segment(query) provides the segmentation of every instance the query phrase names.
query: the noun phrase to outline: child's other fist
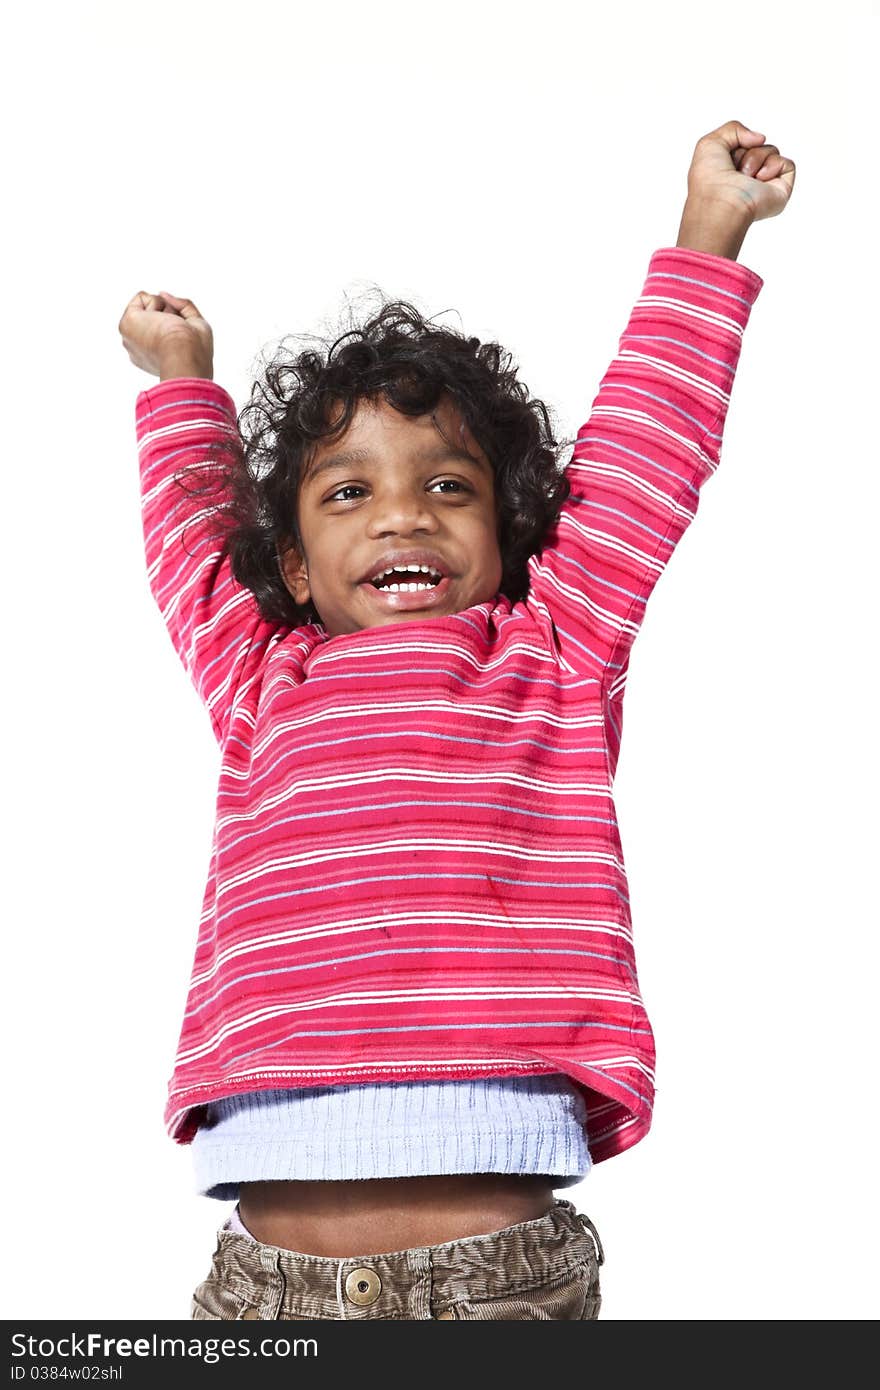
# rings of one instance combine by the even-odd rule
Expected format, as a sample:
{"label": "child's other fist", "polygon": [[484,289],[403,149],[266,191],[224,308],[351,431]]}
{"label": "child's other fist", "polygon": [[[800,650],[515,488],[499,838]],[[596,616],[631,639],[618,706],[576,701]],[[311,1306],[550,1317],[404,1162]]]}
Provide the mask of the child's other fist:
{"label": "child's other fist", "polygon": [[688,201],[728,204],[731,209],[751,222],[778,215],[786,206],[795,182],[795,163],[780,154],[777,146],[765,143],[765,135],[732,120],[700,138],[696,145],[688,175]]}
{"label": "child's other fist", "polygon": [[139,291],[129,302],[118,324],[118,329],[131,361],[150,374],[162,377],[169,375],[211,377],[213,364],[213,336],[211,327],[191,301],[162,292],[156,295]]}

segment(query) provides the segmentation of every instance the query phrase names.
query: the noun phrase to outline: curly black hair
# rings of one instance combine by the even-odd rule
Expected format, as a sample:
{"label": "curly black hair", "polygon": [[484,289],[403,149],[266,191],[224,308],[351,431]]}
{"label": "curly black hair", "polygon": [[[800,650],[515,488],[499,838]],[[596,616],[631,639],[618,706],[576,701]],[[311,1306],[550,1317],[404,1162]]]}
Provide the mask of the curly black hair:
{"label": "curly black hair", "polygon": [[235,579],[254,593],[263,618],[293,627],[321,620],[312,604],[297,605],[283,581],[279,557],[291,547],[303,552],[297,524],[298,490],[316,441],[340,436],[347,428],[360,401],[384,399],[402,414],[419,415],[432,411],[447,393],[493,466],[502,574],[499,588],[513,604],[525,597],[528,589],[527,562],[556,520],[571,488],[558,460],[569,441],[556,441],[546,404],[530,396],[509,353],[499,345],[435,325],[408,302],[394,299],[334,341],[317,339],[323,350],[305,348],[292,358],[282,347],[253,386],[249,403],[239,412],[237,435],[219,448],[226,465],[206,486],[218,486],[225,500],[216,510],[224,521],[223,556],[228,554]]}

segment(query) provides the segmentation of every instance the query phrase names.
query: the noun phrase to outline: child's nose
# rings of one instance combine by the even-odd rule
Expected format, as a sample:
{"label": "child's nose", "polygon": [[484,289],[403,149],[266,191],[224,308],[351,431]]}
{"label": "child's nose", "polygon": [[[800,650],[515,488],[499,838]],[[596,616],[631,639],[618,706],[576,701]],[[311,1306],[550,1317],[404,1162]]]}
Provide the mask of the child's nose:
{"label": "child's nose", "polygon": [[417,528],[432,528],[435,522],[430,500],[423,492],[410,489],[396,489],[377,494],[370,509],[369,528],[377,533],[390,530],[403,531]]}

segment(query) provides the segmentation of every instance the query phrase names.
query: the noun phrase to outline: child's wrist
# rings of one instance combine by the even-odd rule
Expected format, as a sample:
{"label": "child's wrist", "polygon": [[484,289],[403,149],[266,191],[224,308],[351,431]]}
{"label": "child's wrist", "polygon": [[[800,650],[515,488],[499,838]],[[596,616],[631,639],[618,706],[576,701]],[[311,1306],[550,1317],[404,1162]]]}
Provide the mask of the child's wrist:
{"label": "child's wrist", "polygon": [[172,378],[192,378],[213,379],[213,365],[212,361],[191,351],[167,351],[159,355],[158,364],[159,370],[158,374],[161,381]]}
{"label": "child's wrist", "polygon": [[729,203],[688,199],[685,204],[680,224],[676,246],[716,255],[732,260],[736,260],[752,220],[751,216],[740,208],[732,208]]}

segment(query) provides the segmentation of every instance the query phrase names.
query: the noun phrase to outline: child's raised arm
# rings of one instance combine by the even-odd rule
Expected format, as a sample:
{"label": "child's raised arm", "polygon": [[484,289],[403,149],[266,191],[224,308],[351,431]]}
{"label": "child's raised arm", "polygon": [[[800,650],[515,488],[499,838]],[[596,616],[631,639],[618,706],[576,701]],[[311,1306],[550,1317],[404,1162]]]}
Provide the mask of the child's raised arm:
{"label": "child's raised arm", "polygon": [[263,662],[269,642],[279,625],[262,619],[253,593],[236,582],[223,547],[223,528],[217,523],[230,451],[238,441],[237,415],[230,395],[213,380],[213,339],[210,327],[191,301],[168,295],[136,294],[130,302],[118,326],[131,361],[161,379],[158,385],[137,395],[136,424],[142,491],[143,526],[149,584],[175,648],[208,711],[219,741],[228,734],[236,693],[251,680]]}
{"label": "child's raised arm", "polygon": [[697,142],[688,178],[688,193],[677,246],[654,252],[643,290],[578,438],[566,472],[572,492],[541,554],[530,559],[530,602],[540,620],[551,618],[561,658],[573,671],[604,678],[611,698],[621,695],[631,646],[643,618],[646,602],[683,532],[695,515],[700,487],[718,465],[724,423],[746,323],[764,281],[734,260],[752,221],[777,214],[786,204],[794,179],[794,164],[738,122],[729,122]]}

